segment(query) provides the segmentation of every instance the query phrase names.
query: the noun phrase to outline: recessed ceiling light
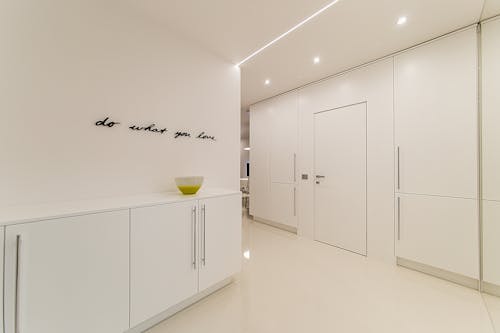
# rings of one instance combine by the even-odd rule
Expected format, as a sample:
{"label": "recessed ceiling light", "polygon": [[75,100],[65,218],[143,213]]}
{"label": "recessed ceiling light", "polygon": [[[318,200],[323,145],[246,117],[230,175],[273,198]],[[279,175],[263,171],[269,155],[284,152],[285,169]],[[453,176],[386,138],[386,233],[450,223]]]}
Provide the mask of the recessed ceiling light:
{"label": "recessed ceiling light", "polygon": [[314,64],[318,64],[320,61],[320,57],[316,56],[313,60]]}
{"label": "recessed ceiling light", "polygon": [[252,149],[250,147],[246,147],[242,150],[249,151]]}
{"label": "recessed ceiling light", "polygon": [[271,82],[270,79],[266,79],[264,82],[265,85],[270,85]]}
{"label": "recessed ceiling light", "polygon": [[397,21],[398,26],[399,25],[404,25],[407,21],[407,17],[405,16],[401,16],[403,17],[399,17]]}

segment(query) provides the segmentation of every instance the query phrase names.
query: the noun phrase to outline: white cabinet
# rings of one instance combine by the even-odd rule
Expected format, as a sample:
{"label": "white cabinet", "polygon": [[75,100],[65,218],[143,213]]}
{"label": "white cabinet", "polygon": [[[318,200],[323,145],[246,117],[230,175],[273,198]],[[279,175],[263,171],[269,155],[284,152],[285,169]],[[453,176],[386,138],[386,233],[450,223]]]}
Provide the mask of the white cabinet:
{"label": "white cabinet", "polygon": [[241,197],[237,195],[199,200],[200,221],[199,246],[200,251],[199,258],[199,290],[200,292],[231,276],[240,271],[241,267],[241,205],[240,207]]}
{"label": "white cabinet", "polygon": [[187,299],[229,278],[241,269],[241,194],[234,194],[225,196],[144,207],[131,209],[131,216],[131,327],[134,327],[155,316],[160,314]]}
{"label": "white cabinet", "polygon": [[426,194],[466,198],[477,198],[478,117],[477,110],[477,39],[475,29],[470,29],[438,40],[401,54],[395,57],[395,125],[396,144],[399,148],[399,159],[396,155],[396,162],[399,167],[396,177],[396,188],[403,193]]}
{"label": "white cabinet", "polygon": [[84,215],[9,226],[6,227],[5,246],[5,323],[6,333],[22,332],[27,333],[121,333],[129,328],[129,210],[122,210],[113,212]]}
{"label": "white cabinet", "polygon": [[298,172],[297,165],[298,129],[298,94],[294,92],[258,104],[251,107],[250,116],[250,144],[251,148],[250,157],[251,162],[250,183],[251,198],[250,203],[250,212],[253,216],[291,227],[297,227],[297,218],[296,185]]}
{"label": "white cabinet", "polygon": [[221,287],[241,268],[241,192],[219,190],[188,197],[175,193],[160,193],[140,196],[69,202],[21,207],[9,207],[0,211],[0,227],[0,267],[4,267],[4,274],[0,274],[4,302],[0,302],[0,316],[4,315],[5,333],[117,333],[142,331]]}
{"label": "white cabinet", "polygon": [[471,28],[405,52],[395,57],[395,89],[396,187],[401,207],[400,212],[396,212],[396,219],[401,229],[396,228],[399,237],[396,248],[396,256],[477,279],[479,275],[478,252],[478,169],[477,56],[477,31]]}
{"label": "white cabinet", "polygon": [[478,211],[478,205],[477,200],[419,195],[408,195],[400,194],[396,200],[397,217],[396,236],[397,240],[396,245],[397,256],[472,278],[478,279],[479,275],[479,238],[477,221]]}
{"label": "white cabinet", "polygon": [[[197,201],[184,202],[132,209],[131,215],[131,327],[132,327],[166,310],[172,306],[196,294],[198,290],[198,270],[196,262],[196,233],[197,229],[196,218]],[[233,221],[235,225],[238,221]]]}
{"label": "white cabinet", "polygon": [[482,65],[483,69],[482,74],[483,83],[482,90],[482,140],[483,154],[482,158],[483,172],[483,198],[489,200],[495,200],[500,201],[500,114],[500,96],[499,92],[500,80],[500,20],[497,19],[483,24],[482,29]]}

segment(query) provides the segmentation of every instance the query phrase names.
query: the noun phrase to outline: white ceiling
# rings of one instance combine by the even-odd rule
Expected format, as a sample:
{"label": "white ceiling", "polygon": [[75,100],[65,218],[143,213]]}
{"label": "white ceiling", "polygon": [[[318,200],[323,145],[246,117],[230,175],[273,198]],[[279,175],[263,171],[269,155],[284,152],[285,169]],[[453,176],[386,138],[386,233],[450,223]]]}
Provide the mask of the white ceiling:
{"label": "white ceiling", "polygon": [[[393,53],[473,23],[479,20],[483,4],[482,0],[342,0],[327,11],[300,29],[266,50],[258,56],[242,66],[242,106],[246,107],[250,104],[285,91]],[[408,18],[407,24],[403,26],[396,25],[397,18],[405,14]],[[313,56],[321,56],[321,64],[313,65]],[[268,87],[263,83],[267,77],[273,82]]]}
{"label": "white ceiling", "polygon": [[[500,14],[500,0],[342,0],[306,24],[242,65],[242,108],[258,101],[406,48],[479,21],[481,17],[485,18]],[[234,63],[238,62],[332,1],[328,0],[130,0],[124,0],[136,10],[180,33],[200,43],[213,52]],[[396,26],[396,19],[402,15],[409,17],[405,26]],[[321,62],[315,66],[312,61],[314,56],[321,56]],[[263,83],[268,77],[272,81],[268,87]]]}
{"label": "white ceiling", "polygon": [[215,53],[236,64],[256,50],[297,23],[329,3],[332,0],[124,0],[135,8],[142,11],[152,18],[162,22],[167,26],[199,42]]}

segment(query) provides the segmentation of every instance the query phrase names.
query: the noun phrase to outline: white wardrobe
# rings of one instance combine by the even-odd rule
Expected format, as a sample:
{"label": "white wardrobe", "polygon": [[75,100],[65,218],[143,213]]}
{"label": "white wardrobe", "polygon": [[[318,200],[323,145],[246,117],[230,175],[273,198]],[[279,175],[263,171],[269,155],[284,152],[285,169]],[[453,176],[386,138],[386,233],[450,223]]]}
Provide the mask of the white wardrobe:
{"label": "white wardrobe", "polygon": [[396,252],[397,257],[440,269],[473,279],[479,279],[478,174],[478,107],[477,70],[478,66],[477,33],[475,27],[451,35],[397,55],[394,60],[394,108],[395,116]]}
{"label": "white wardrobe", "polygon": [[251,196],[250,203],[250,214],[255,218],[278,224],[292,230],[297,230],[297,156],[298,134],[298,94],[294,92],[252,106],[250,110],[250,172],[249,183]]}
{"label": "white wardrobe", "polygon": [[[314,221],[318,214],[311,209],[319,197],[312,191],[298,203],[295,189],[299,183],[305,196],[307,189],[314,188],[316,179],[297,180],[299,172],[315,176],[316,161],[308,149],[301,149],[302,155],[296,160],[296,147],[311,147],[315,131],[312,121],[313,113],[352,103],[367,101],[367,226],[366,237],[368,245],[377,256],[382,248],[381,242],[394,239],[396,245],[383,253],[400,264],[441,276],[471,286],[478,286],[480,273],[479,137],[478,86],[478,32],[476,27],[470,27],[405,51],[375,64],[351,71],[350,76],[331,78],[338,83],[312,85],[254,105],[250,111],[251,165],[250,185],[252,193],[250,211],[253,216],[289,226],[297,227],[296,208],[300,203],[302,217]],[[484,228],[494,235],[500,228],[495,219],[500,219],[500,154],[496,149],[500,144],[500,130],[490,127],[500,122],[499,115],[492,111],[500,105],[499,95],[494,89],[498,84],[500,65],[494,64],[500,57],[499,34],[500,24],[496,21],[485,25],[483,39],[484,48],[483,65],[489,67],[484,78],[484,119],[489,123],[484,126],[484,180],[490,183],[485,187]],[[373,186],[377,181],[389,186],[388,207],[395,214],[379,217],[374,209],[379,205]],[[487,264],[496,260],[496,256],[485,254],[485,276],[498,285],[500,281],[500,265]],[[500,253],[499,242],[485,236],[484,241],[489,253]],[[351,227],[345,218],[328,217],[324,222],[327,228],[340,223],[347,228]],[[350,194],[362,195],[362,189],[347,188],[342,199]],[[393,116],[393,124],[376,121],[386,115]],[[391,81],[387,90],[373,89],[385,84],[387,80]],[[377,153],[380,160],[389,160],[389,165],[377,164]],[[312,221],[301,220],[300,225],[305,226]],[[388,171],[388,179],[383,177],[382,169]],[[327,107],[317,100],[329,100]],[[301,169],[297,169],[296,161],[301,162]],[[331,208],[342,201],[331,202]],[[303,101],[297,106],[297,96]],[[296,122],[299,114],[302,123]],[[313,230],[318,231],[316,221]]]}

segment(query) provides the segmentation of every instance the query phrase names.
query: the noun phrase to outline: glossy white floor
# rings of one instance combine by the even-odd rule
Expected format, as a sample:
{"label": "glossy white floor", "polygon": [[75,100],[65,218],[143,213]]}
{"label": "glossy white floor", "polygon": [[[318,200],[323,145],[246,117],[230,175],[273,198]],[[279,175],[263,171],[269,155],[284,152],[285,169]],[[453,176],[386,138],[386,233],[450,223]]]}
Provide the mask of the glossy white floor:
{"label": "glossy white floor", "polygon": [[[244,228],[243,271],[232,284],[151,329],[148,333],[284,333],[325,332],[354,333],[381,332],[472,333],[493,333],[494,329],[487,309],[481,295],[476,291],[409,270],[369,260],[363,257],[320,243],[300,238],[294,235],[245,219]],[[492,317],[497,319],[500,326],[500,301],[496,298],[485,295],[485,301],[489,301]]]}

